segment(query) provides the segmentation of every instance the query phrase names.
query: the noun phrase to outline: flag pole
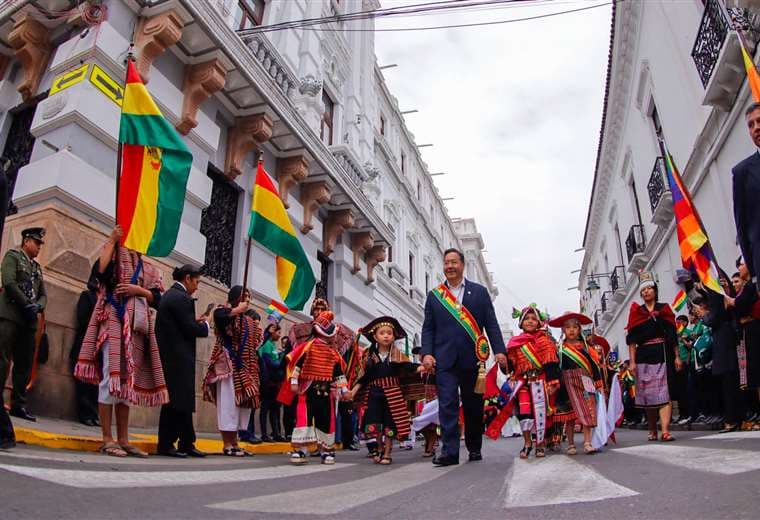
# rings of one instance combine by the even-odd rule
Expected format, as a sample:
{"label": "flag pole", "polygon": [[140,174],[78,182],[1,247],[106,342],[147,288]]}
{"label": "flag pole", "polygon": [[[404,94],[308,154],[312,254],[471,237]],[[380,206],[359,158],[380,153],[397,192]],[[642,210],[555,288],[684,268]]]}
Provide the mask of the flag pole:
{"label": "flag pole", "polygon": [[[248,283],[249,273],[250,260],[252,247],[252,239],[249,232],[247,240],[246,251],[245,265],[244,269],[243,284],[243,291],[241,294],[241,302]],[[260,150],[257,165],[257,173],[259,166],[263,165],[263,151]],[[254,180],[254,191],[255,189],[255,178]]]}

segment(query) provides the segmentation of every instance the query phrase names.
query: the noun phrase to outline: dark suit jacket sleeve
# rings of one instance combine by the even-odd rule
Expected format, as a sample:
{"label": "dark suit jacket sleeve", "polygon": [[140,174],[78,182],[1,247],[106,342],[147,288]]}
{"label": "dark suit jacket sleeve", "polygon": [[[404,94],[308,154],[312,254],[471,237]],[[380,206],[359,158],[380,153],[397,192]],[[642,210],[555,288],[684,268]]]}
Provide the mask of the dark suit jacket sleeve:
{"label": "dark suit jacket sleeve", "polygon": [[176,313],[175,317],[183,334],[190,338],[207,337],[209,332],[205,323],[196,321],[194,307],[192,299],[186,295],[182,295],[181,299],[176,303],[181,304],[181,309]]}
{"label": "dark suit jacket sleeve", "polygon": [[744,195],[746,187],[745,185],[748,172],[744,162],[736,166],[732,171],[734,217],[737,234],[737,241],[750,273],[753,277],[757,275],[755,264],[749,239],[749,222],[747,222],[747,209],[745,205]]}
{"label": "dark suit jacket sleeve", "polygon": [[420,354],[422,358],[427,355],[434,355],[435,331],[433,313],[433,307],[434,305],[432,293],[428,293],[426,300],[424,311],[424,319],[422,327],[421,342],[422,342]]}
{"label": "dark suit jacket sleeve", "polygon": [[487,334],[491,348],[494,354],[506,354],[506,350],[503,337],[496,316],[494,307],[487,289],[484,289],[484,298],[487,299],[485,321],[482,328]]}

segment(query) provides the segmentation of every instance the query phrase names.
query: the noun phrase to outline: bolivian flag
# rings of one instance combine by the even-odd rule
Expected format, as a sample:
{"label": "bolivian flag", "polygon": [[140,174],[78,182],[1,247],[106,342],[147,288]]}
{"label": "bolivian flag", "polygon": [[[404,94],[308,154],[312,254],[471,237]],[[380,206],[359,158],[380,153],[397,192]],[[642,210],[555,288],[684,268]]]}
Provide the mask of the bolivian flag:
{"label": "bolivian flag", "polygon": [[309,262],[275,186],[259,161],[254,185],[249,236],[271,252],[276,255],[276,272],[277,288],[285,307],[301,311],[310,297],[316,281]]}
{"label": "bolivian flag", "polygon": [[168,256],[175,246],[184,204],[186,187],[192,160],[192,155],[171,124],[165,119],[141,80],[132,60],[128,60],[126,83],[121,115],[119,141],[122,155],[117,208],[117,223],[123,228],[122,245],[137,252],[157,257]]}

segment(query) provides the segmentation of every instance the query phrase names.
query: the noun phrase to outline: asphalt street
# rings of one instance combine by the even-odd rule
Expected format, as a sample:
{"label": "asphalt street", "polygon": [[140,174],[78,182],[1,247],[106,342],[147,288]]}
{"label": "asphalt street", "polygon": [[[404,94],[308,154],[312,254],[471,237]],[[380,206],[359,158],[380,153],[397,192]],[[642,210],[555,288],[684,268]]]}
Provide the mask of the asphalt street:
{"label": "asphalt street", "polygon": [[99,455],[20,446],[9,452],[0,452],[0,517],[4,520],[29,519],[255,519],[259,518],[406,519],[580,518],[715,519],[757,518],[760,501],[760,432],[743,432],[721,435],[704,432],[680,432],[675,443],[647,443],[644,431],[618,431],[618,444],[594,456],[551,453],[544,459],[518,460],[519,438],[485,443],[483,462],[467,463],[464,448],[461,465],[436,469],[416,450],[394,453],[394,465],[385,468],[371,463],[362,452],[339,452],[336,466],[322,466],[315,457],[306,467],[292,467],[284,455],[263,455],[240,460],[215,455],[203,460],[178,460],[154,457],[147,460],[111,458]]}

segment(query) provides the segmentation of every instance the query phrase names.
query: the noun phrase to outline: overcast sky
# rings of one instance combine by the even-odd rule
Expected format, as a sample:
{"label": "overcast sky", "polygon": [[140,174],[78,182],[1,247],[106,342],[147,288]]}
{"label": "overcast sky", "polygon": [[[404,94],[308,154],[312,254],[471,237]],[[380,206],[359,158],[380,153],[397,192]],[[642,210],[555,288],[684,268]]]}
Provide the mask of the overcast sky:
{"label": "overcast sky", "polygon": [[[495,302],[500,319],[510,321],[511,309],[535,302],[555,315],[569,309],[578,310],[578,292],[566,289],[577,284],[577,275],[569,272],[580,267],[583,254],[572,251],[581,248],[597,149],[606,74],[611,12],[610,5],[596,9],[537,20],[485,27],[412,32],[376,32],[376,52],[380,66],[395,63],[399,67],[384,70],[385,77],[402,110],[419,109],[405,118],[418,143],[434,143],[421,151],[432,172],[444,171],[448,174],[434,179],[443,197],[455,197],[447,206],[451,217],[474,217],[486,243],[487,257],[501,293]],[[601,2],[557,0],[550,5],[512,7],[464,13],[393,18],[377,22],[377,28],[416,27],[520,18],[581,7]],[[412,2],[382,0],[383,8]]]}

